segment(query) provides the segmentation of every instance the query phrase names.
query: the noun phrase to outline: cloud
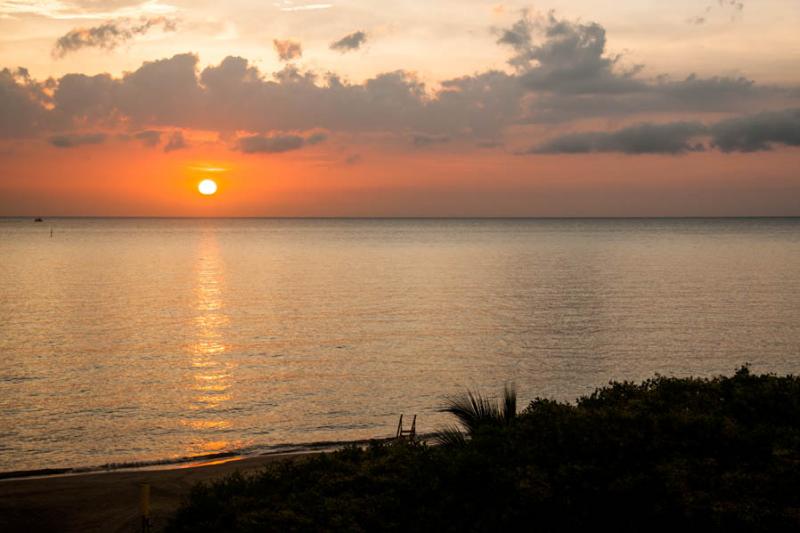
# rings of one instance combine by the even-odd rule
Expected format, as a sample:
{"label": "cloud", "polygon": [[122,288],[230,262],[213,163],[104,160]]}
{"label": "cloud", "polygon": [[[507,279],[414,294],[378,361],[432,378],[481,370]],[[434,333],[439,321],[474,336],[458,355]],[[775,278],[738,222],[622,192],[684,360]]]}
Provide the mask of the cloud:
{"label": "cloud", "polygon": [[411,136],[411,143],[416,147],[424,147],[436,144],[448,143],[451,139],[448,135],[436,135],[421,133],[416,133]]}
{"label": "cloud", "polygon": [[273,41],[274,47],[281,61],[290,61],[302,57],[302,48],[301,43],[290,40],[281,40],[275,39]]}
{"label": "cloud", "polygon": [[362,31],[357,31],[346,36],[330,44],[330,49],[344,53],[358,49],[367,41],[367,34]]}
{"label": "cloud", "polygon": [[332,8],[334,4],[324,3],[318,3],[298,5],[293,5],[293,2],[285,0],[281,3],[283,4],[279,9],[284,12],[307,11],[320,10]]}
{"label": "cloud", "polygon": [[344,161],[346,165],[355,165],[361,162],[363,158],[360,154],[352,154],[348,156],[347,156]]}
{"label": "cloud", "polygon": [[122,79],[114,83],[108,96],[111,100],[114,112],[126,116],[131,123],[138,125],[194,126],[202,124],[204,92],[198,83],[196,71],[197,57],[192,54],[180,54],[168,59],[146,62],[136,71],[125,74]]}
{"label": "cloud", "polygon": [[708,148],[715,148],[723,152],[750,152],[770,150],[775,145],[800,146],[800,109],[787,109],[781,111],[760,113],[724,119],[708,126],[698,122],[674,122],[661,124],[643,123],[610,132],[578,132],[559,136],[529,150],[525,153],[543,154],[609,152],[617,152],[629,154],[679,154],[706,150],[707,145],[698,138],[709,137]]}
{"label": "cloud", "polygon": [[[735,15],[731,17],[732,22],[736,18],[736,14],[741,14],[745,4],[739,0],[717,0],[716,4],[718,8],[725,10],[729,8],[733,9]],[[700,15],[690,17],[687,21],[688,24],[700,26],[709,21],[713,14],[714,6],[713,4],[711,5],[707,5]]]}
{"label": "cloud", "polygon": [[164,152],[169,152],[182,149],[189,147],[181,131],[174,131],[170,136],[167,142],[164,147]]}
{"label": "cloud", "polygon": [[27,70],[20,68],[13,71],[8,69],[0,69],[0,138],[12,138],[25,137],[33,135],[43,128],[46,121],[48,112],[44,105],[48,99],[44,84],[36,82],[31,79]]}
{"label": "cloud", "polygon": [[644,78],[642,65],[623,66],[623,56],[608,54],[605,28],[595,23],[581,23],[560,19],[551,13],[545,17],[534,21],[527,13],[510,28],[500,31],[497,43],[511,47],[514,53],[508,62],[515,68],[517,80],[535,97],[535,105],[529,108],[525,121],[542,123],[559,122],[591,117],[629,115],[638,113],[696,111],[703,112],[741,110],[753,111],[768,102],[776,104],[788,96],[778,88],[758,86],[751,80],[741,77],[720,77],[702,78],[692,74],[682,80],[674,81],[665,76]]}
{"label": "cloud", "polygon": [[716,123],[710,128],[713,146],[724,152],[748,152],[770,150],[775,143],[790,146],[800,146],[800,109],[788,109],[775,112],[765,112],[752,115],[727,119]]}
{"label": "cloud", "polygon": [[[498,32],[498,43],[511,48],[512,72],[490,70],[425,84],[413,73],[400,69],[384,72],[355,83],[334,74],[303,70],[291,62],[275,73],[264,73],[243,57],[228,56],[217,64],[200,67],[198,56],[188,53],[148,62],[120,76],[71,73],[56,79],[34,81],[25,70],[0,70],[0,138],[41,137],[72,131],[184,131],[196,129],[240,135],[240,140],[232,145],[243,151],[286,151],[307,146],[313,140],[294,132],[326,131],[338,134],[380,133],[383,139],[404,139],[416,147],[441,145],[448,140],[467,140],[458,147],[475,146],[488,140],[505,139],[511,147],[532,128],[531,124],[569,123],[607,116],[628,124],[643,120],[657,122],[656,115],[673,116],[678,113],[689,122],[707,122],[712,112],[717,116],[750,116],[757,112],[775,112],[800,106],[800,89],[760,85],[744,77],[644,77],[642,69],[623,67],[621,58],[607,52],[605,29],[596,24],[562,20],[551,14],[534,20],[527,14],[510,27]],[[678,153],[698,148],[691,138],[682,143],[681,130],[667,131],[661,126],[645,132],[654,144],[637,146],[623,136],[590,136],[540,142],[527,138],[536,150],[571,150]],[[743,139],[732,144],[720,135],[720,146],[745,146]],[[569,129],[579,132],[581,124],[574,124]],[[767,140],[767,145],[784,143]]]}
{"label": "cloud", "polygon": [[164,32],[175,31],[177,21],[163,17],[153,17],[151,18],[143,18],[138,21],[133,21],[129,19],[121,19],[114,21],[110,21],[94,27],[73,29],[57,40],[52,51],[53,58],[63,58],[66,54],[90,47],[111,50],[138,35],[143,35],[156,26],[161,26]]}
{"label": "cloud", "polygon": [[280,153],[290,151],[297,150],[306,146],[317,144],[326,140],[327,135],[322,133],[315,133],[305,137],[294,134],[276,134],[267,136],[261,135],[255,135],[243,137],[237,140],[237,145],[239,150],[247,154],[258,153]]}
{"label": "cloud", "polygon": [[49,139],[50,144],[59,148],[71,148],[83,145],[88,145],[101,144],[105,142],[108,136],[103,133],[89,133],[87,134],[64,134],[51,136]]}
{"label": "cloud", "polygon": [[61,0],[41,1],[19,0],[0,1],[0,15],[15,17],[21,15],[31,15],[59,20],[100,20],[118,17],[127,17],[145,15],[163,15],[177,11],[177,7],[155,0],[84,0]]}
{"label": "cloud", "polygon": [[141,131],[134,134],[133,138],[142,142],[145,146],[149,147],[153,147],[157,146],[160,142],[161,136],[161,132],[154,130],[144,130],[146,131]]}
{"label": "cloud", "polygon": [[605,28],[596,23],[581,24],[558,19],[551,13],[544,24],[544,39],[539,43],[534,42],[534,24],[526,15],[509,29],[502,32],[497,43],[511,46],[515,54],[508,62],[518,70],[522,82],[530,89],[574,94],[627,92],[640,89],[642,82],[633,78],[642,69],[638,66],[627,70],[621,70],[618,65],[621,56],[607,56]]}
{"label": "cloud", "polygon": [[707,130],[703,124],[696,122],[674,122],[665,124],[642,123],[611,132],[580,132],[563,135],[549,141],[527,152],[530,153],[551,154],[566,153],[619,152],[627,154],[677,154],[704,150],[703,144],[692,141]]}

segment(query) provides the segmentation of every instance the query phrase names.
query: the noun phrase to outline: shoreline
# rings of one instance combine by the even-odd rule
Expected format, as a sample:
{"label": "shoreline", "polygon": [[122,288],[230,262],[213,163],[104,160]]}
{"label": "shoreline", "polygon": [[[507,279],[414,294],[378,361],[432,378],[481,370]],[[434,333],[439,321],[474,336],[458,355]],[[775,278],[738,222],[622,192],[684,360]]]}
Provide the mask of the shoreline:
{"label": "shoreline", "polygon": [[[279,456],[334,451],[350,445],[362,446],[374,441],[385,442],[393,439],[393,437],[377,437],[376,438],[336,441],[319,441],[304,443],[289,443],[270,446],[260,446],[193,456],[114,463],[109,463],[93,466],[63,467],[47,467],[35,469],[0,471],[0,483],[29,479],[45,479],[69,476],[135,471],[156,471],[198,467],[267,456]],[[417,438],[424,439],[429,435],[421,434]]]}
{"label": "shoreline", "polygon": [[140,484],[150,484],[151,498],[151,522],[154,530],[160,530],[194,485],[199,482],[217,479],[236,472],[252,472],[276,461],[299,460],[335,450],[332,446],[330,449],[284,451],[251,456],[230,456],[198,462],[186,462],[169,465],[154,465],[113,470],[100,470],[0,479],[0,531],[133,531],[140,527],[139,496]]}

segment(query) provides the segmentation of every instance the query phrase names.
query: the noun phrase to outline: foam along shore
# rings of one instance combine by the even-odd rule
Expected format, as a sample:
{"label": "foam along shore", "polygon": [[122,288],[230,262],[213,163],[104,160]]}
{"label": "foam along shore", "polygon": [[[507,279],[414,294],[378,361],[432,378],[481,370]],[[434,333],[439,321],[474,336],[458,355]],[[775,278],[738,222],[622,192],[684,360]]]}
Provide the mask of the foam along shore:
{"label": "foam along shore", "polygon": [[111,471],[103,470],[80,473],[60,473],[56,475],[11,478],[0,480],[0,531],[67,531],[96,532],[137,531],[141,526],[141,516],[139,508],[140,486],[145,483],[150,486],[150,510],[151,522],[155,530],[162,528],[168,515],[174,511],[195,483],[218,478],[236,471],[246,472],[256,470],[273,461],[295,460],[325,452],[306,449],[246,457],[226,456],[200,461],[163,465],[158,469],[155,465]]}

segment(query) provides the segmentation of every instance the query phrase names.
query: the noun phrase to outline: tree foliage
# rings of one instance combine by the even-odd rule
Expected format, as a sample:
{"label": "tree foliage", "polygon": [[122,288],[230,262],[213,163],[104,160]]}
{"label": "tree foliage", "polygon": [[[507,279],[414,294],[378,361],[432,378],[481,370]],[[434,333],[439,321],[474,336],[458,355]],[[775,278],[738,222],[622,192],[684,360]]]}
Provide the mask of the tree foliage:
{"label": "tree foliage", "polygon": [[[800,524],[800,378],[751,374],[745,367],[732,376],[707,379],[655,377],[640,384],[615,382],[571,404],[538,398],[514,418],[499,416],[510,411],[511,402],[492,403],[475,393],[466,395],[454,414],[467,432],[459,442],[436,446],[408,442],[374,443],[364,449],[353,447],[305,460],[276,464],[253,476],[235,475],[214,483],[198,485],[168,526],[170,531],[495,531],[518,529],[541,531],[603,530],[630,531],[797,531]],[[476,422],[478,413],[487,416],[491,423]]]}

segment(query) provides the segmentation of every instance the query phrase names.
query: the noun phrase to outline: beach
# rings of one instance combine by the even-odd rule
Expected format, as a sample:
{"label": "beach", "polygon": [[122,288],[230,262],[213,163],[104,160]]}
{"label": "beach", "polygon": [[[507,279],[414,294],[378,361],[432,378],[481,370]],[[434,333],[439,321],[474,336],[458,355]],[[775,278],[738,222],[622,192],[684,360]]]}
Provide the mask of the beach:
{"label": "beach", "polygon": [[289,453],[268,454],[251,457],[236,457],[201,463],[184,464],[177,467],[154,469],[148,468],[0,480],[0,532],[34,531],[127,532],[140,530],[141,522],[139,507],[140,487],[143,483],[150,484],[151,524],[154,531],[163,528],[169,515],[177,508],[183,498],[197,482],[214,480],[237,471],[244,472],[255,471],[274,461],[297,460],[322,452],[310,451]]}

